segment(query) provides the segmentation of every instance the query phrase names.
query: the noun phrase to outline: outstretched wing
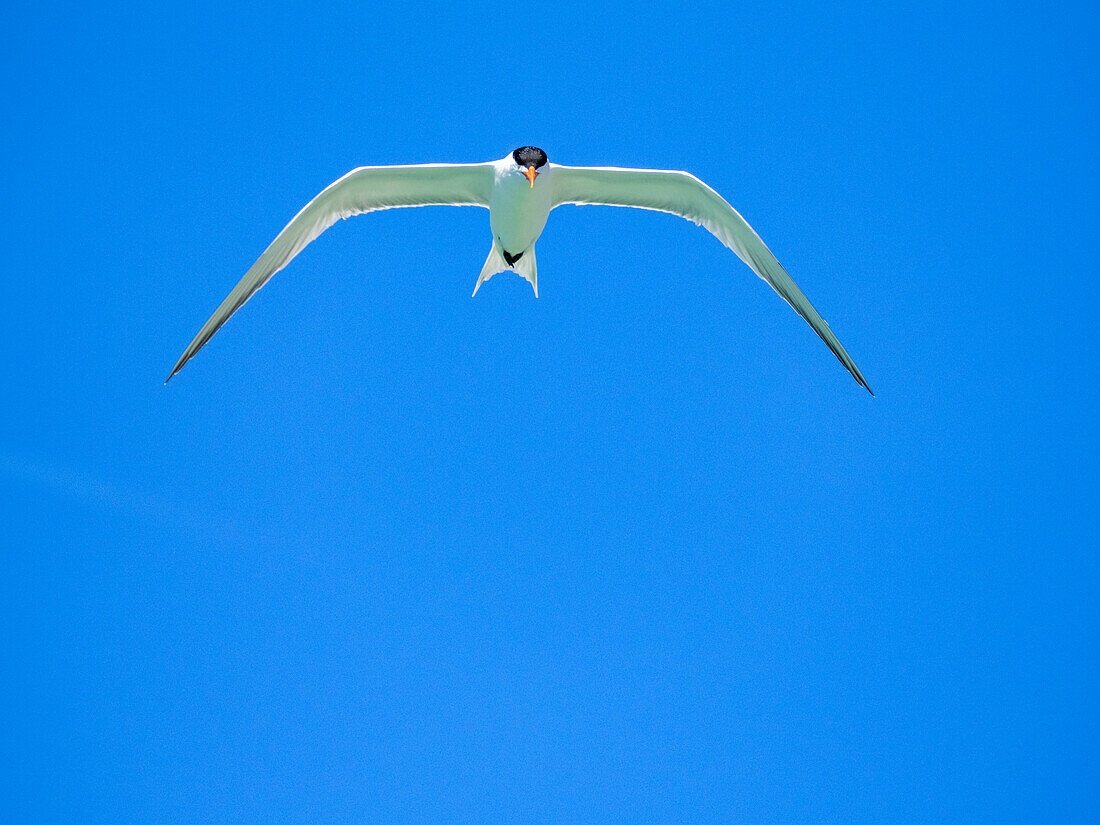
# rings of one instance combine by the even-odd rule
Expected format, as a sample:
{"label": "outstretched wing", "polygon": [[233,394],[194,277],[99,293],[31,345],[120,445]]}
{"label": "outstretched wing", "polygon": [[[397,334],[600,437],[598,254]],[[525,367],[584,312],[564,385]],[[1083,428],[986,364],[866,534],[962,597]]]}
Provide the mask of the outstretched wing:
{"label": "outstretched wing", "polygon": [[472,205],[488,207],[493,178],[493,165],[489,164],[434,164],[399,166],[360,167],[331,184],[306,205],[280,233],[234,288],[205,324],[180,358],[166,381],[171,379],[206,343],[229,318],[235,312],[276,273],[286,266],[303,248],[338,220],[355,215],[384,209],[432,205]]}
{"label": "outstretched wing", "polygon": [[633,207],[675,214],[703,226],[734,252],[793,307],[812,327],[861,386],[872,392],[858,368],[826,323],[754,230],[720,195],[700,180],[686,172],[602,167],[574,167],[553,165],[554,191],[552,205],[587,204]]}

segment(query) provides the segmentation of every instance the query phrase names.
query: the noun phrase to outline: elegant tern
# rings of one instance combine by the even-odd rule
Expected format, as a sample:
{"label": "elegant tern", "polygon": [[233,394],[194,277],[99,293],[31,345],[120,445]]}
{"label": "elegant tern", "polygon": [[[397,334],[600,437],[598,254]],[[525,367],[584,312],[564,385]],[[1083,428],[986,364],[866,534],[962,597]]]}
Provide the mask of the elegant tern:
{"label": "elegant tern", "polygon": [[792,306],[811,326],[860,385],[871,391],[861,372],[825,322],[754,230],[718,193],[688,172],[605,167],[572,167],[549,163],[544,150],[529,146],[520,148],[498,161],[476,164],[436,164],[360,167],[331,184],[306,205],[278,235],[211,316],[176,363],[168,379],[175,375],[246,301],[311,242],[339,219],[384,209],[430,205],[487,206],[493,244],[473,290],[475,295],[483,283],[499,272],[514,271],[529,281],[538,296],[535,245],[553,208],[566,204],[632,207],[674,214],[704,226]]}

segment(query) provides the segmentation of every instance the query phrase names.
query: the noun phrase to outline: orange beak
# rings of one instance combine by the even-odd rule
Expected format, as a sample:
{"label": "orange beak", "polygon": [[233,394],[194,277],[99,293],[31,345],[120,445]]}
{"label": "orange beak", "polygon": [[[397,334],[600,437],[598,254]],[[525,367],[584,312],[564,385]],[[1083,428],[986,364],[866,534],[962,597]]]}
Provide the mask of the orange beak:
{"label": "orange beak", "polygon": [[530,183],[532,189],[534,184],[535,179],[539,174],[535,169],[534,165],[531,165],[522,173],[526,176]]}

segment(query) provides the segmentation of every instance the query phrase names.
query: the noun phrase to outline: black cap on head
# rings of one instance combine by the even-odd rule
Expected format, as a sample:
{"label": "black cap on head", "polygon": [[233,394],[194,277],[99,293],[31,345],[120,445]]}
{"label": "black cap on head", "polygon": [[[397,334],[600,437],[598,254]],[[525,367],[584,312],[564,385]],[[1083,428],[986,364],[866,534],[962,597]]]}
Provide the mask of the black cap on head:
{"label": "black cap on head", "polygon": [[513,157],[518,166],[525,168],[533,166],[537,169],[546,164],[548,159],[544,151],[536,147],[526,146],[518,149],[513,152]]}

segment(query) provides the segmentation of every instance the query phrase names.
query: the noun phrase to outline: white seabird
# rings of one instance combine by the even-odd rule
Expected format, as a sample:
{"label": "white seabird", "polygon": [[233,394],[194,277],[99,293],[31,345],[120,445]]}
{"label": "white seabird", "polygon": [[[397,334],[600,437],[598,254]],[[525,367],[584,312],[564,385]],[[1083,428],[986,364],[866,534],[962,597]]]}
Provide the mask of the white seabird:
{"label": "white seabird", "polygon": [[693,175],[680,171],[601,167],[574,167],[550,164],[543,149],[523,146],[500,160],[478,164],[436,164],[359,167],[333,183],[308,203],[278,235],[203,326],[173,368],[168,381],[197,353],[234,312],[313,240],[339,219],[383,209],[433,205],[477,206],[488,207],[493,244],[473,291],[498,272],[512,270],[529,281],[538,297],[535,245],[553,208],[565,204],[633,207],[675,214],[705,227],[785,299],[812,327],[861,386],[871,391],[860,371],[826,323],[753,229],[720,195]]}

